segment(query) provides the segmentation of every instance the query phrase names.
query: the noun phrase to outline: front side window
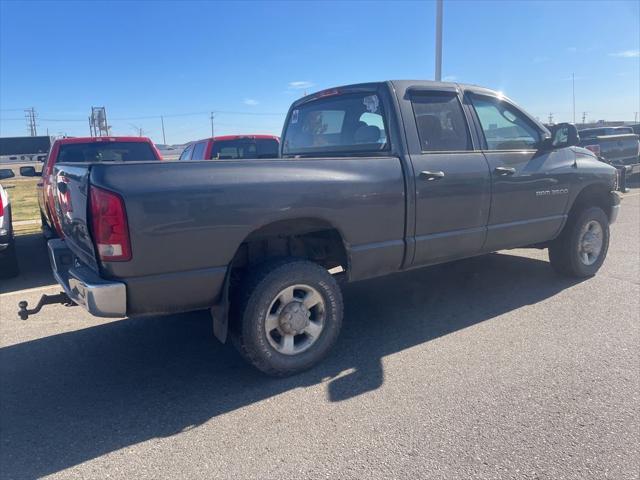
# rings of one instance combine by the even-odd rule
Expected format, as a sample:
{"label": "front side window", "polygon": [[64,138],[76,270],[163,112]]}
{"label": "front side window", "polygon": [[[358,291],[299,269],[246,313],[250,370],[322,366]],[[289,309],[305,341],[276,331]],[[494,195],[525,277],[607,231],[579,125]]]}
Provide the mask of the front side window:
{"label": "front side window", "polygon": [[194,146],[192,145],[194,144],[190,144],[184,149],[179,158],[180,161],[186,160],[190,160],[192,151]]}
{"label": "front side window", "polygon": [[283,141],[283,153],[287,155],[306,154],[374,153],[388,149],[388,139],[382,105],[378,95],[364,92],[322,98],[299,106],[291,112]]}
{"label": "front side window", "polygon": [[194,145],[192,156],[191,159],[194,160],[204,160],[204,153],[206,145],[206,142],[200,142]]}
{"label": "front side window", "polygon": [[471,141],[462,108],[456,94],[440,92],[427,92],[414,95],[411,99],[422,151],[466,151],[472,149]]}
{"label": "front side window", "polygon": [[148,143],[140,142],[93,142],[91,143],[63,144],[60,148],[57,161],[60,163],[91,162],[145,161],[157,159],[151,147]]}
{"label": "front side window", "polygon": [[502,150],[535,149],[539,143],[541,138],[540,132],[527,117],[507,103],[493,98],[472,96],[472,102],[483,130],[487,145],[489,150]]}

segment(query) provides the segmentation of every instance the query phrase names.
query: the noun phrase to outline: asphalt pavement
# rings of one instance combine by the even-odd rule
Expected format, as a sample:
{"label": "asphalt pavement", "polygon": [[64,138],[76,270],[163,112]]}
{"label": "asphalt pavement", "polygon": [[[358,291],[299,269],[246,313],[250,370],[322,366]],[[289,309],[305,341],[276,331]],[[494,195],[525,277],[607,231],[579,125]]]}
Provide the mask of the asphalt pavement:
{"label": "asphalt pavement", "polygon": [[598,276],[582,281],[560,278],[549,267],[546,250],[515,250],[351,285],[345,289],[345,323],[339,342],[329,358],[312,371],[287,379],[269,379],[245,364],[231,347],[214,341],[206,312],[122,320],[97,320],[78,307],[51,306],[25,323],[16,317],[18,299],[34,304],[42,293],[56,293],[48,268],[43,241],[37,236],[20,237],[18,247],[23,275],[0,284],[0,478],[221,478],[225,479],[376,478],[418,478],[631,479],[640,477],[640,188],[626,194],[618,223],[613,226],[609,255]]}

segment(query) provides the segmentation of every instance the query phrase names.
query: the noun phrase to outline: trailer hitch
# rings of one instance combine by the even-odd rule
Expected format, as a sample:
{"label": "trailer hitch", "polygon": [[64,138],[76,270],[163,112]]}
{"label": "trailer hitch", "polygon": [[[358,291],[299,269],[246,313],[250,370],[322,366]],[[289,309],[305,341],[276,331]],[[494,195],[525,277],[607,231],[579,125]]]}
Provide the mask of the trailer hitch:
{"label": "trailer hitch", "polygon": [[41,310],[43,306],[51,304],[61,304],[65,306],[75,306],[76,304],[63,292],[52,295],[43,294],[34,309],[27,309],[28,303],[27,301],[20,301],[18,305],[19,307],[18,315],[23,320],[27,320],[29,316],[37,313]]}

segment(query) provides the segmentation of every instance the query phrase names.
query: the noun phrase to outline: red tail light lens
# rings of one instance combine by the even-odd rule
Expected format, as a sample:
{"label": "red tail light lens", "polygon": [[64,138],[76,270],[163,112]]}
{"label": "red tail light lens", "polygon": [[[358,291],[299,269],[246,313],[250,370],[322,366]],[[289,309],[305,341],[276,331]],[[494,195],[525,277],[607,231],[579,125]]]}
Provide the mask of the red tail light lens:
{"label": "red tail light lens", "polygon": [[0,216],[1,218],[4,214],[4,203],[2,198],[0,195]]}
{"label": "red tail light lens", "polygon": [[600,147],[601,146],[596,144],[594,145],[589,145],[585,146],[585,148],[593,152],[595,155],[600,156],[601,151]]}
{"label": "red tail light lens", "polygon": [[116,194],[96,187],[91,187],[90,194],[90,207],[94,240],[101,261],[127,261],[131,259],[131,251],[127,220],[124,204],[122,198]]}

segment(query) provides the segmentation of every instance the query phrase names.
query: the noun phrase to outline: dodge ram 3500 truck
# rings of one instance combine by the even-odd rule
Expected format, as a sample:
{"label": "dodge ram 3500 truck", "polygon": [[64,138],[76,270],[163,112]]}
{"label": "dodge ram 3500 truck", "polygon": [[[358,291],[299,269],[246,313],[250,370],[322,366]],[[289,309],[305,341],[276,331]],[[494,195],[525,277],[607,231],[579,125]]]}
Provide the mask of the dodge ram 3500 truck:
{"label": "dodge ram 3500 truck", "polygon": [[[289,375],[313,366],[328,353],[339,335],[344,307],[337,277],[355,281],[516,247],[549,247],[551,265],[562,274],[581,277],[594,275],[604,262],[609,242],[609,228],[619,210],[615,169],[597,159],[590,151],[567,144],[566,135],[555,137],[535,119],[499,93],[474,86],[424,81],[388,81],[338,87],[303,97],[291,106],[283,128],[280,159],[177,162],[57,164],[55,168],[55,208],[65,237],[47,243],[54,275],[69,299],[97,316],[119,317],[205,309],[212,311],[214,335],[224,341],[229,335],[248,362],[270,375]],[[49,301],[45,298],[35,310],[20,306],[24,318]]]}

